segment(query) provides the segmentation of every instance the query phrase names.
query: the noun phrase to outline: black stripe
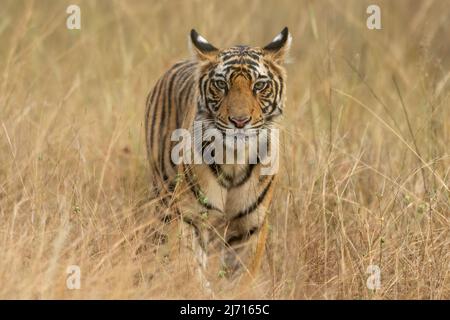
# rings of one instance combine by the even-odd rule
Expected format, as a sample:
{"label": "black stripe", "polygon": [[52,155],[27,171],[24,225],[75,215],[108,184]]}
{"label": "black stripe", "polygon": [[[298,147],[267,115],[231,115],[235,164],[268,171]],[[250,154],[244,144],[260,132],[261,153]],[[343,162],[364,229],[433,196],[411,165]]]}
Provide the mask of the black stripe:
{"label": "black stripe", "polygon": [[166,169],[166,149],[167,129],[170,125],[170,121],[171,113],[173,107],[172,102],[172,97],[173,87],[176,79],[178,78],[176,72],[179,70],[175,70],[172,67],[172,73],[168,79],[169,83],[167,94],[167,99],[164,99],[162,110],[159,134],[165,133],[163,135],[162,143],[160,143],[161,147],[160,154],[159,152],[160,158],[160,163],[162,175],[165,183],[168,179],[168,175]]}
{"label": "black stripe", "polygon": [[258,63],[248,58],[244,58],[238,57],[238,58],[231,60],[228,61],[223,64],[226,66],[238,64],[240,65],[244,64],[250,66],[258,67],[259,65]]}
{"label": "black stripe", "polygon": [[[163,86],[165,86],[164,77],[161,81],[159,86],[157,95],[153,104],[154,106],[152,118],[151,132],[151,136],[149,137],[150,143],[150,147],[149,152],[151,152],[153,148],[154,149],[156,145],[155,140],[157,134],[155,134],[156,128],[156,114],[160,105],[158,102],[163,94],[162,92],[163,90]],[[155,157],[155,150],[153,150],[151,157],[151,163],[153,170],[159,174],[162,178],[163,175],[158,164],[159,160],[157,156]]]}
{"label": "black stripe", "polygon": [[247,52],[247,55],[251,58],[257,61],[261,60],[260,59],[260,55],[256,54],[257,53]]}
{"label": "black stripe", "polygon": [[227,244],[227,245],[232,246],[233,244],[240,243],[244,240],[247,240],[260,229],[260,226],[255,226],[257,227],[254,227],[241,234],[233,236],[226,240]]}
{"label": "black stripe", "polygon": [[[172,74],[171,73],[171,78],[169,80],[169,87],[167,95],[167,118],[166,125],[169,121],[170,123],[170,118],[173,106],[171,102],[172,98],[172,93],[174,85],[176,81],[177,86],[180,79],[180,76],[186,67],[193,63],[191,62],[182,62],[176,64],[172,67],[170,71]],[[163,114],[161,115],[162,121],[165,121],[165,111],[163,108]]]}
{"label": "black stripe", "polygon": [[193,220],[187,217],[183,216],[182,218],[183,222],[184,222],[192,226],[193,227],[194,227],[196,235],[199,236],[200,236],[200,231],[198,227],[194,222]]}
{"label": "black stripe", "polygon": [[256,166],[255,164],[251,164],[247,167],[245,175],[239,182],[234,184],[233,187],[237,187],[241,186],[246,183],[251,176],[253,171]]}
{"label": "black stripe", "polygon": [[221,186],[228,189],[231,186],[233,178],[225,173],[221,168],[221,166],[215,163],[211,164],[210,163],[209,167],[212,172],[215,176],[217,180]]}
{"label": "black stripe", "polygon": [[275,80],[273,81],[275,89],[273,100],[272,107],[269,113],[269,114],[273,113],[276,108],[278,99],[279,90],[280,90],[278,82]]}
{"label": "black stripe", "polygon": [[192,219],[188,218],[183,216],[183,222],[193,227],[195,234],[199,241],[200,246],[202,249],[202,250],[206,251],[206,244],[201,234],[200,229],[195,223]]}
{"label": "black stripe", "polygon": [[222,170],[220,165],[219,165],[215,163],[209,165],[209,167],[212,172],[221,186],[228,189],[239,187],[246,183],[251,176],[253,171],[256,166],[255,164],[250,164],[247,168],[244,176],[236,183],[234,183],[235,177],[233,180],[233,177],[227,174]]}
{"label": "black stripe", "polygon": [[148,129],[148,125],[149,119],[150,109],[154,100],[156,93],[158,88],[159,80],[158,80],[154,87],[152,91],[148,94],[146,102],[146,108],[147,106],[146,115],[145,124],[146,130]]}
{"label": "black stripe", "polygon": [[176,116],[176,124],[177,128],[181,128],[182,122],[181,124],[180,114],[183,110],[182,109],[185,95],[190,95],[190,92],[194,83],[191,78],[193,74],[191,70],[190,70],[192,66],[190,65],[186,68],[184,76],[180,79],[180,84],[177,102],[176,111],[177,109]]}
{"label": "black stripe", "polygon": [[278,109],[280,112],[280,114],[270,114],[265,117],[265,121],[268,122],[273,121],[273,119],[279,117],[282,113],[282,109],[278,108]]}
{"label": "black stripe", "polygon": [[[165,85],[165,79],[167,76],[167,74],[161,79],[160,84],[158,90],[157,97],[156,95],[154,106],[152,118],[151,137],[151,146],[153,147],[155,144],[156,135],[155,132],[156,118],[156,114],[158,110],[159,103],[156,102],[160,100],[162,94],[163,88]],[[154,161],[158,159],[153,159]]]}
{"label": "black stripe", "polygon": [[152,106],[152,102],[157,91],[157,86],[159,82],[157,82],[155,86],[155,88],[153,88],[152,92],[150,92],[147,98],[146,103],[145,125],[145,132],[146,136],[147,148],[151,147],[148,145],[149,139],[149,121],[150,111]]}
{"label": "black stripe", "polygon": [[155,104],[155,100],[159,100],[160,98],[161,93],[163,84],[162,79],[157,83],[157,87],[155,87],[155,92],[158,92],[150,102],[152,106],[152,110],[153,110],[151,127],[149,141],[150,139],[150,146],[152,146],[154,145],[153,141],[154,135],[154,128],[156,120],[156,114],[157,104]]}
{"label": "black stripe", "polygon": [[282,77],[278,77],[278,78],[280,82],[280,93],[278,97],[278,98],[282,97],[283,93],[284,85],[283,79]]}
{"label": "black stripe", "polygon": [[261,203],[264,199],[273,181],[273,177],[275,176],[271,176],[269,183],[266,186],[255,202],[247,208],[241,211],[232,218],[234,220],[239,219],[253,212]]}

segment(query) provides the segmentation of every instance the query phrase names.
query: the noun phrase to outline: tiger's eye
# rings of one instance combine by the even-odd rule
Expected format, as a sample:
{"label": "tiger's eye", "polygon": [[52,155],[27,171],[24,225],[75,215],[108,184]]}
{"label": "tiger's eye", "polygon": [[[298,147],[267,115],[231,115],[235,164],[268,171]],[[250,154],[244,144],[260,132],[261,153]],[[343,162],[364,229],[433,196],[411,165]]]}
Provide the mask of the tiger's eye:
{"label": "tiger's eye", "polygon": [[222,90],[227,88],[227,83],[225,81],[221,80],[217,80],[214,82],[216,87],[220,89],[222,89]]}
{"label": "tiger's eye", "polygon": [[267,82],[261,81],[257,82],[254,85],[254,89],[258,91],[260,91],[264,89],[267,85]]}

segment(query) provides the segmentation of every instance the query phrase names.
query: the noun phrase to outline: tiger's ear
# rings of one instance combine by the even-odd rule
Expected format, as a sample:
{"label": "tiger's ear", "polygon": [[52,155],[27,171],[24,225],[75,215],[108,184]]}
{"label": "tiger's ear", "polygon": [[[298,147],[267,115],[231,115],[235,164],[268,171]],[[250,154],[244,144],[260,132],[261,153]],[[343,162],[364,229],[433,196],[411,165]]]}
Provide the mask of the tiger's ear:
{"label": "tiger's ear", "polygon": [[196,30],[192,29],[190,33],[190,37],[191,49],[200,60],[208,60],[210,61],[214,59],[219,51],[219,50],[212,45],[203,37],[196,32]]}
{"label": "tiger's ear", "polygon": [[265,54],[271,58],[277,63],[281,64],[283,63],[288,52],[291,44],[292,38],[289,32],[287,27],[285,27],[270,43],[263,48]]}

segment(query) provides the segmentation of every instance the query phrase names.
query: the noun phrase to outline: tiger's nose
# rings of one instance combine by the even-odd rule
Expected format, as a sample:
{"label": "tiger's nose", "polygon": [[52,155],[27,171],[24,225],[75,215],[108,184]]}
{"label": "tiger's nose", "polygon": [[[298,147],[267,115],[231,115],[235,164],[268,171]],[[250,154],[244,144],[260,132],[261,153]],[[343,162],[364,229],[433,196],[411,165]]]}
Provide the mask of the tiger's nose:
{"label": "tiger's nose", "polygon": [[229,121],[234,124],[236,128],[243,128],[246,124],[250,122],[251,118],[251,116],[246,116],[242,117],[229,117]]}

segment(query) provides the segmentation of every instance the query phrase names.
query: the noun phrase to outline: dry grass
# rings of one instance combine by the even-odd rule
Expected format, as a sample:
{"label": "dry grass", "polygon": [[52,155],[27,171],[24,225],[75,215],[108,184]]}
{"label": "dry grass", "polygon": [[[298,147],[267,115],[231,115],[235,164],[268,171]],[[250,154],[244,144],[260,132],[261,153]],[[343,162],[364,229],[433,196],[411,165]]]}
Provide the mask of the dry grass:
{"label": "dry grass", "polygon": [[[150,253],[135,255],[135,250],[145,239],[135,231],[152,222],[152,202],[141,208],[144,219],[138,220],[134,212],[148,196],[148,176],[143,133],[143,117],[146,94],[159,75],[172,63],[187,56],[187,32],[194,26],[218,47],[241,43],[264,45],[286,24],[294,36],[289,73],[281,178],[271,212],[271,234],[262,274],[247,292],[236,292],[220,279],[215,282],[218,298],[355,299],[450,299],[450,112],[449,108],[450,68],[450,1],[377,1],[382,9],[383,31],[372,31],[365,28],[366,8],[372,1],[190,1],[52,1],[1,1],[0,21],[0,277],[0,298],[203,298],[180,259],[160,266]],[[82,31],[65,29],[66,6],[77,2],[82,8]],[[82,290],[66,290],[66,267],[73,264],[82,267]],[[381,267],[382,287],[375,292],[366,289],[367,267],[373,263]]]}

